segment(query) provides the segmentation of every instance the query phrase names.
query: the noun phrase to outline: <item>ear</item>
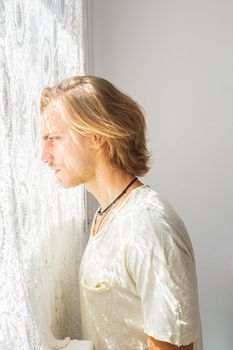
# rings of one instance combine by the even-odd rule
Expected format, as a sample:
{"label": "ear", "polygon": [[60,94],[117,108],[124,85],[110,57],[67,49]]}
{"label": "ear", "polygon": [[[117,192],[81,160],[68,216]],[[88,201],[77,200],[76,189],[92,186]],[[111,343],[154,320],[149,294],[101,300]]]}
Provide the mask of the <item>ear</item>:
{"label": "ear", "polygon": [[93,142],[98,148],[103,147],[106,142],[106,138],[104,136],[100,135],[93,135]]}

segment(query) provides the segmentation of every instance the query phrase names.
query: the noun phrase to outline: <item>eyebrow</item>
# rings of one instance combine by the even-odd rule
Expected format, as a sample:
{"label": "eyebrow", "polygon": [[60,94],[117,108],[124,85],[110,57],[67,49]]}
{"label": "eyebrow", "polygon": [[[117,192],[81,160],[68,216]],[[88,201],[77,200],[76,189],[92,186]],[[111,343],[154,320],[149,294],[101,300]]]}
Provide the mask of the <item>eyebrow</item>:
{"label": "eyebrow", "polygon": [[47,140],[48,138],[48,134],[43,136],[43,140]]}

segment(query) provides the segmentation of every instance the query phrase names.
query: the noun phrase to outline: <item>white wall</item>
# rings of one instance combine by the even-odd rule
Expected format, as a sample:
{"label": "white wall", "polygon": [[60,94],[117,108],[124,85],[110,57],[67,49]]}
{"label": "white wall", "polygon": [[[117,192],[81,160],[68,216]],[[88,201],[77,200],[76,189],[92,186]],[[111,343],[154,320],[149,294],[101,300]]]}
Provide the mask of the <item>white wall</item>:
{"label": "white wall", "polygon": [[145,108],[149,134],[149,144],[153,154],[153,165],[150,173],[144,181],[148,183],[171,202],[185,222],[193,242],[196,257],[205,350],[233,350],[233,260],[232,256],[233,240],[232,233],[233,223],[233,187],[232,183],[233,171],[233,22],[233,2],[225,0],[179,0],[175,1],[161,0],[90,0],[90,55],[92,64],[88,72],[107,78],[135,98]]}

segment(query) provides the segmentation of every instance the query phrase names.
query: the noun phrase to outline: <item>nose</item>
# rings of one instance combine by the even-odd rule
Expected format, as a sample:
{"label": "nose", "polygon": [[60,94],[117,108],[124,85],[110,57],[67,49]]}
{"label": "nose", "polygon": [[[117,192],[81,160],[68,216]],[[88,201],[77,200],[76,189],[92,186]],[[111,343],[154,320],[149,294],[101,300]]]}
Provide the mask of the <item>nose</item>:
{"label": "nose", "polygon": [[41,158],[42,162],[46,164],[51,164],[53,161],[53,156],[49,147],[46,143],[46,142],[42,145],[42,149]]}

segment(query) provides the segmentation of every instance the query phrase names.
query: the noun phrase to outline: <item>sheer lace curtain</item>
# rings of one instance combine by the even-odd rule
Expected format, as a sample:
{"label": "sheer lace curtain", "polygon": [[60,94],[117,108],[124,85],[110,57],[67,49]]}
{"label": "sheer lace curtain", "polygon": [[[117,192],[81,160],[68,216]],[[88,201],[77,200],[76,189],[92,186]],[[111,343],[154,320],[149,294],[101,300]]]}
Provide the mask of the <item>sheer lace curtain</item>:
{"label": "sheer lace curtain", "polygon": [[84,201],[84,188],[65,190],[59,189],[53,178],[40,162],[39,98],[43,86],[52,85],[66,77],[83,73],[84,60],[83,47],[83,0],[0,0],[0,350],[31,350],[59,348],[66,344],[66,340],[57,341],[68,336],[76,339],[80,337],[80,325],[78,279],[79,264],[87,238],[84,229],[85,210]]}

